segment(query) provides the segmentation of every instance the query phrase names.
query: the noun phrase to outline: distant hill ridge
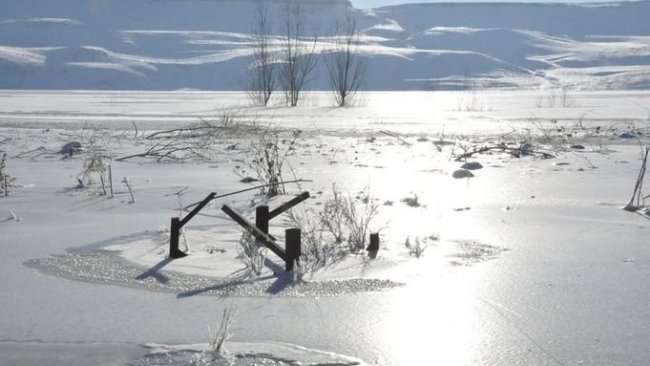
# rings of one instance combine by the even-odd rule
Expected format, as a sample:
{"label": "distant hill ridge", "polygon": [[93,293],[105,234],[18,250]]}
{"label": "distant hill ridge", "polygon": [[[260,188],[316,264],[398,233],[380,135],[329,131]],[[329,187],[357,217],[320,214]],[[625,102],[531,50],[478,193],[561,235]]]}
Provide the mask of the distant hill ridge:
{"label": "distant hill ridge", "polygon": [[[440,3],[399,5],[368,10],[354,9],[347,0],[268,0],[270,14],[275,23],[274,33],[280,41],[285,8],[288,2],[299,2],[305,11],[309,35],[317,34],[323,47],[335,24],[349,12],[354,16],[363,35],[360,50],[367,65],[364,90],[422,90],[468,88],[509,88],[646,89],[650,84],[650,1],[574,5],[517,3]],[[250,32],[260,0],[3,0],[0,17],[0,89],[174,90],[179,89],[241,90],[250,61]],[[307,88],[321,90],[329,88],[322,67]]]}

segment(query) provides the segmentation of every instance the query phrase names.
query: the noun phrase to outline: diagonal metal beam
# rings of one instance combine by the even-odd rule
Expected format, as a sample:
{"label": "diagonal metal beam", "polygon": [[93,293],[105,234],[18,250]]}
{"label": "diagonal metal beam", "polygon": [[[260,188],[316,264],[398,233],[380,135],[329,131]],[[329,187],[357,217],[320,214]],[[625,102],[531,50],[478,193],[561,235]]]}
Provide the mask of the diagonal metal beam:
{"label": "diagonal metal beam", "polygon": [[228,206],[224,204],[222,207],[222,211],[232,218],[232,219],[249,232],[260,242],[274,253],[283,260],[287,261],[286,260],[286,254],[284,250],[279,247],[271,237],[263,232],[253,224],[243,217],[236,212]]}
{"label": "diagonal metal beam", "polygon": [[184,226],[189,221],[211,201],[216,197],[217,193],[213,192],[214,193],[211,193],[202,201],[190,212],[180,221],[180,227]]}
{"label": "diagonal metal beam", "polygon": [[309,198],[310,196],[309,192],[304,192],[298,196],[269,212],[269,220],[274,218],[293,207]]}

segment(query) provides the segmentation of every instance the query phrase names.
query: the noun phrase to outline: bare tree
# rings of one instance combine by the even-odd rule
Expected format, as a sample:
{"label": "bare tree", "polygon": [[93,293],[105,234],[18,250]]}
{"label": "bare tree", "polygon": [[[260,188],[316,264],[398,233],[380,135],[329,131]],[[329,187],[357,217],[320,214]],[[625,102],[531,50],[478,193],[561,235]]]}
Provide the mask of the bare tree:
{"label": "bare tree", "polygon": [[272,42],[272,24],[267,6],[264,1],[257,7],[256,16],[252,29],[252,40],[254,49],[248,69],[248,95],[254,102],[260,105],[267,106],[271,96],[276,88],[276,72],[277,72],[275,55]]}
{"label": "bare tree", "polygon": [[298,104],[299,96],[306,82],[310,80],[312,74],[318,63],[318,54],[316,53],[317,35],[310,39],[306,39],[305,34],[305,13],[299,3],[292,3],[287,6],[285,13],[285,31],[283,47],[284,56],[282,67],[280,74],[281,83],[284,90],[287,102],[292,107]]}
{"label": "bare tree", "polygon": [[361,86],[365,75],[366,65],[360,57],[359,47],[360,41],[360,33],[357,28],[356,21],[349,12],[343,24],[337,22],[336,31],[334,39],[333,51],[326,56],[325,63],[328,72],[330,87],[334,94],[335,100],[338,106],[343,107],[350,103]]}

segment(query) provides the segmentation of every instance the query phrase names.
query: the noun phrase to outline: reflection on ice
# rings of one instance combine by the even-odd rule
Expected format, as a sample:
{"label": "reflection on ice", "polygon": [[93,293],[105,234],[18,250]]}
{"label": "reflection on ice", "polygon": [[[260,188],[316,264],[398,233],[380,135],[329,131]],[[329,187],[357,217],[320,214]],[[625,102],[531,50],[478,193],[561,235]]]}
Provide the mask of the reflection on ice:
{"label": "reflection on ice", "polygon": [[473,354],[472,349],[481,339],[481,321],[474,306],[476,275],[456,273],[435,278],[424,279],[415,285],[390,293],[390,297],[381,305],[386,316],[379,334],[385,339],[385,344],[390,347],[393,360],[387,364],[412,365],[469,365]]}

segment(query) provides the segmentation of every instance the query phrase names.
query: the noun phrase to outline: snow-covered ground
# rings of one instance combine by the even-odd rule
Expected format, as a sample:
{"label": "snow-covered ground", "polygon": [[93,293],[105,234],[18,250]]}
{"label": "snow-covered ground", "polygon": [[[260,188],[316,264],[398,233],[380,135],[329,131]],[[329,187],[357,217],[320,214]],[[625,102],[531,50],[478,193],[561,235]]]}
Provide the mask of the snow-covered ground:
{"label": "snow-covered ground", "polygon": [[[224,308],[237,308],[226,348],[244,364],[261,364],[477,365],[645,365],[650,356],[649,306],[650,250],[647,239],[650,222],[645,216],[621,210],[631,196],[641,163],[641,146],[650,143],[650,94],[642,91],[583,92],[544,91],[364,93],[358,106],[332,109],[328,93],[309,93],[300,107],[251,107],[243,93],[173,92],[0,92],[0,152],[7,152],[6,171],[14,179],[8,197],[0,197],[0,365],[123,365],[190,364],[208,341],[208,328],[216,329]],[[252,220],[256,206],[267,202],[272,208],[304,190],[313,196],[295,210],[312,218],[332,197],[332,184],[360,207],[375,201],[379,210],[370,227],[381,235],[381,248],[374,259],[360,253],[304,274],[300,280],[274,276],[268,268],[258,277],[243,276],[243,263],[236,258],[241,230],[219,210],[226,203]],[[227,193],[250,187],[242,178],[257,177],[251,166],[261,141],[276,132],[285,140],[298,128],[301,132],[287,157],[284,180],[305,179],[300,185],[287,184],[287,194],[269,200],[256,190],[216,200],[188,224],[189,257],[167,261],[169,220],[183,206],[202,199],[210,192]],[[200,150],[209,160],[194,158],[182,162],[148,157],[118,159],[143,152],[162,141],[146,137],[157,131],[211,122],[218,126],[224,115],[235,121]],[[116,196],[108,199],[97,184],[77,189],[77,179],[93,149],[110,158]],[[532,153],[518,158],[496,150],[457,161],[453,158],[483,147],[513,149]],[[57,152],[69,141],[81,141],[88,151],[67,158]],[[453,178],[465,160],[482,164],[472,178]],[[294,225],[284,216],[272,220],[270,232],[283,242],[283,229]],[[136,196],[133,203],[122,178],[128,178]],[[418,241],[424,250],[418,258],[413,252]],[[268,259],[282,265],[271,253]]]}

